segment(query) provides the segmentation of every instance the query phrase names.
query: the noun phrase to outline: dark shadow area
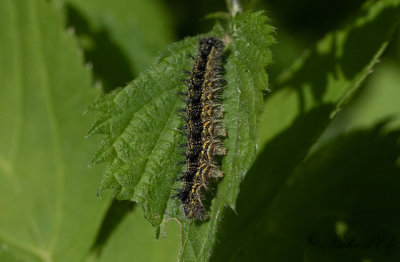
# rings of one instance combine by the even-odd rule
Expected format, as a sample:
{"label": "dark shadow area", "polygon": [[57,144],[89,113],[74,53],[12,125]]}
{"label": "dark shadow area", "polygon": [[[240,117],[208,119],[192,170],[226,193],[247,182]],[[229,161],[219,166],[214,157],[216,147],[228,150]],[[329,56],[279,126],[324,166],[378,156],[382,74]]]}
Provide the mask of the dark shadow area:
{"label": "dark shadow area", "polygon": [[391,36],[393,36],[395,29],[393,22],[400,19],[400,7],[396,8],[392,6],[391,8],[387,8],[383,11],[372,21],[360,27],[356,27],[352,29],[345,43],[343,50],[344,52],[339,62],[344,73],[347,78],[351,78],[356,74],[360,72],[363,67],[365,67],[381,46],[383,40],[390,40]]}
{"label": "dark shadow area", "polygon": [[119,201],[114,199],[107,212],[103,220],[98,233],[96,237],[95,243],[92,245],[91,250],[93,252],[98,256],[100,256],[103,248],[115,230],[122,221],[126,215],[134,210],[135,206],[134,202],[128,200],[124,201]]}
{"label": "dark shadow area", "polygon": [[278,25],[278,29],[281,26],[292,33],[310,37],[316,39],[321,38],[326,33],[345,23],[348,19],[358,11],[365,0],[352,0],[354,1],[340,0],[336,1],[332,0],[324,1],[312,0],[302,1],[280,0],[265,0],[260,2],[259,6],[267,10],[269,15],[272,16],[273,21]]}
{"label": "dark shadow area", "polygon": [[313,97],[317,103],[322,103],[322,99],[327,89],[328,85],[328,75],[332,75],[332,77],[337,78],[337,74],[336,70],[337,60],[335,57],[334,51],[336,48],[333,38],[331,42],[330,52],[326,54],[319,54],[314,48],[310,53],[306,59],[305,58],[304,64],[299,70],[294,73],[287,82],[276,84],[274,90],[275,91],[285,86],[289,86],[294,89],[299,93],[301,104],[301,110],[303,110],[305,106],[303,102],[304,93],[303,86],[306,85],[310,85]]}
{"label": "dark shadow area", "polygon": [[276,40],[279,43],[270,47],[274,55],[273,63],[268,66],[268,70],[272,84],[281,72],[287,68],[302,54],[304,50],[308,49],[324,36],[327,33],[336,29],[350,21],[359,11],[361,6],[366,0],[347,1],[343,0],[335,1],[331,0],[325,1],[310,0],[306,1],[295,1],[285,0],[281,1],[273,0],[254,0],[256,9],[265,10],[265,13],[270,19],[269,23],[277,28]]}
{"label": "dark shadow area", "polygon": [[327,124],[329,120],[325,117],[333,108],[333,106],[325,105],[298,117],[291,126],[281,133],[267,144],[257,158],[255,162],[242,183],[236,206],[236,212],[238,216],[230,210],[225,216],[221,228],[220,233],[217,237],[219,243],[214,249],[213,257],[212,261],[226,261],[231,257],[233,252],[240,253],[243,248],[242,242],[247,241],[254,229],[252,224],[257,222],[267,210],[265,208],[269,206],[280,189],[297,166],[302,161],[309,149],[322,132],[323,128],[317,130],[314,123],[323,121]]}
{"label": "dark shadow area", "polygon": [[[310,0],[306,1],[276,0],[240,0],[244,10],[266,10],[267,16],[272,18],[272,23],[279,28],[283,27],[287,30],[293,33],[309,37],[311,41],[320,38],[327,32],[344,23],[349,17],[357,12],[365,0],[348,1],[344,0],[335,1],[331,0],[327,1]],[[204,32],[213,25],[214,21],[203,21],[203,18],[210,13],[219,12],[228,12],[225,1],[218,1],[208,0],[202,1],[164,0],[175,18],[175,22],[179,38]]]}
{"label": "dark shadow area", "polygon": [[387,49],[384,54],[382,58],[382,60],[385,59],[392,60],[390,61],[396,63],[400,64],[400,27],[397,27],[392,39],[389,44]]}
{"label": "dark shadow area", "polygon": [[[252,195],[247,186],[239,196],[238,216],[228,213],[221,231],[220,241],[216,247],[213,261],[306,261],[310,262],[329,261],[336,262],[349,261],[399,261],[400,257],[400,192],[400,166],[397,162],[400,155],[400,130],[384,132],[384,122],[369,130],[360,130],[333,140],[300,165],[297,169],[291,171],[284,164],[285,155],[275,169],[284,171],[273,174],[269,165],[274,165],[268,158],[268,152],[263,152],[264,165],[257,161],[258,168],[251,172],[252,180],[258,180],[258,187],[264,187],[264,194]],[[287,181],[289,171],[294,174]],[[285,182],[286,187],[279,190]],[[245,184],[249,184],[246,176]]]}
{"label": "dark shadow area", "polygon": [[224,1],[206,0],[202,1],[188,0],[190,1],[178,0],[164,0],[165,4],[169,11],[175,19],[175,31],[179,40],[188,36],[193,36],[197,34],[204,33],[211,29],[215,23],[215,21],[211,19],[204,19],[208,14],[216,12],[228,12]]}
{"label": "dark shadow area", "polygon": [[132,72],[134,72],[134,68],[132,68],[127,57],[116,43],[113,42],[106,28],[102,28],[98,30],[94,30],[86,19],[87,18],[71,5],[66,6],[67,25],[74,28],[78,39],[84,52],[85,61],[92,64],[95,80],[99,80],[102,82],[104,91],[109,92],[118,87],[124,86],[129,82],[133,80],[134,76]]}

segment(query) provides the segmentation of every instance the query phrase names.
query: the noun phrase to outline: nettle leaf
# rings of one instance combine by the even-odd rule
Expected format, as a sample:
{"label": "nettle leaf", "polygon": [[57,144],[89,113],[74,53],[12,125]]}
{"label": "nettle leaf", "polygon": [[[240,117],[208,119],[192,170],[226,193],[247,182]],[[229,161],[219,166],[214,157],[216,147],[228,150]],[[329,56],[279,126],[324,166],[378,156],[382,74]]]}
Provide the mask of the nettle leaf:
{"label": "nettle leaf", "polygon": [[[165,47],[172,38],[170,18],[163,3],[158,0],[151,0],[147,1],[133,0],[129,1],[121,0],[107,1],[109,0],[65,0],[77,14],[82,14],[83,19],[86,19],[91,28],[100,34],[102,32],[112,38],[129,58],[131,69],[136,73],[143,71],[154,59],[160,49]],[[98,46],[102,43],[96,43]],[[96,40],[104,40],[102,39],[93,39]]]}
{"label": "nettle leaf", "polygon": [[[279,206],[276,200],[285,190],[287,184],[293,183],[291,178],[304,159],[313,153],[312,147],[324,130],[343,106],[356,92],[362,82],[370,73],[382,54],[400,20],[400,0],[390,0],[388,1],[372,1],[365,5],[356,19],[343,28],[328,34],[295,63],[275,84],[275,88],[266,100],[259,141],[263,148],[242,184],[238,198],[236,212],[229,212],[225,217],[211,261],[256,261],[261,257],[268,261],[293,261],[292,249],[288,249],[283,239],[293,238],[286,231],[289,225],[272,220],[271,206]],[[296,259],[300,260],[307,252],[307,247],[296,254]],[[311,195],[315,188],[314,184],[303,192]],[[307,240],[308,235],[302,235],[295,238]],[[292,221],[296,221],[294,212],[290,214]],[[286,201],[286,204],[295,203],[296,199]],[[315,209],[313,214],[319,214],[319,209]],[[290,209],[294,206],[288,206],[281,209]],[[296,243],[296,247],[302,247],[301,243]],[[308,207],[303,206],[304,213]],[[296,224],[297,228],[304,225]]]}
{"label": "nettle leaf", "polygon": [[98,193],[110,188],[118,199],[128,199],[136,202],[143,207],[147,219],[155,226],[172,218],[177,219],[183,225],[182,238],[183,244],[182,259],[203,261],[209,257],[215,239],[214,237],[225,206],[234,207],[240,183],[254,160],[256,152],[257,127],[263,104],[263,90],[267,90],[268,78],[264,68],[272,60],[268,47],[275,41],[271,35],[274,29],[266,24],[266,17],[261,13],[247,13],[234,16],[225,29],[218,25],[206,35],[216,36],[226,41],[226,52],[225,79],[227,83],[223,91],[224,123],[228,136],[223,142],[228,152],[221,165],[225,176],[219,184],[210,212],[210,220],[202,224],[192,223],[185,218],[180,202],[172,197],[176,193],[175,189],[181,186],[174,180],[184,168],[176,163],[184,160],[181,155],[184,151],[177,146],[185,141],[185,137],[175,129],[184,124],[175,110],[185,107],[177,92],[188,89],[181,80],[189,77],[182,70],[190,70],[192,63],[188,55],[195,55],[199,36],[186,39],[171,46],[155,65],[151,67],[126,87],[101,97],[91,105],[89,109],[101,112],[100,116],[90,130],[88,134],[103,134],[107,136],[90,164],[108,162]]}
{"label": "nettle leaf", "polygon": [[83,58],[79,53],[74,38],[65,31],[62,22],[60,9],[44,0],[1,0],[0,6],[0,176],[0,261],[83,261],[87,255],[93,242],[109,201],[105,200],[98,201],[93,193],[100,168],[87,169],[88,154],[96,149],[96,140],[84,140],[86,130],[92,119],[81,117],[86,105],[95,98],[98,92],[90,88],[91,82],[90,72],[84,67]]}
{"label": "nettle leaf", "polygon": [[66,4],[66,8],[70,25],[76,29],[77,35],[85,52],[85,58],[93,64],[93,69],[95,76],[100,78],[104,88],[108,91],[125,84],[151,65],[161,50],[166,48],[167,45],[173,38],[171,22],[172,18],[167,11],[167,6],[163,1],[157,0],[149,0],[145,1],[137,0],[63,0]]}
{"label": "nettle leaf", "polygon": [[[395,129],[388,132],[387,122],[381,122],[370,128],[355,130],[330,141],[317,150],[315,154],[306,159],[297,167],[285,189],[281,191],[269,208],[269,215],[263,217],[265,225],[273,225],[262,230],[263,236],[261,244],[250,249],[253,259],[257,254],[264,253],[267,261],[296,261],[303,257],[305,261],[361,261],[366,258],[378,261],[396,261],[400,256],[400,250],[394,248],[389,252],[390,247],[389,241],[399,235],[400,229],[399,221],[400,216],[399,212],[392,212],[399,207],[400,193],[398,189],[400,185],[400,167],[395,163],[400,154],[400,129]],[[354,243],[372,243],[370,248],[345,248],[338,252],[339,244],[333,240],[342,238],[343,242],[348,245],[353,238]],[[385,248],[381,248],[378,240],[385,239]]]}
{"label": "nettle leaf", "polygon": [[143,217],[143,211],[131,201],[119,201],[115,201],[116,206],[120,206],[125,205],[129,202],[133,208],[126,212],[124,217],[116,225],[113,216],[122,209],[113,208],[114,213],[108,213],[110,219],[106,225],[107,231],[111,235],[105,236],[101,236],[100,246],[93,250],[92,257],[85,262],[101,262],[119,262],[136,261],[157,262],[161,261],[170,262],[176,262],[178,251],[180,246],[179,239],[179,225],[176,223],[169,223],[162,234],[168,236],[160,241],[155,241],[154,228]]}

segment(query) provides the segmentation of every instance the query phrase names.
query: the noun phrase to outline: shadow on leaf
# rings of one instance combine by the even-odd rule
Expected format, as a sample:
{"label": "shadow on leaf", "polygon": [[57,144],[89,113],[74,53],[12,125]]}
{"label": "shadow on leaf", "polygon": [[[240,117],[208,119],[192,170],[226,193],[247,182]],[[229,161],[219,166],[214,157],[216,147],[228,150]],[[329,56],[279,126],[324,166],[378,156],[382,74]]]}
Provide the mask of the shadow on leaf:
{"label": "shadow on leaf", "polygon": [[[257,174],[259,187],[264,187],[264,195],[252,193],[245,187],[239,198],[238,215],[228,214],[220,239],[221,241],[214,255],[214,261],[232,259],[236,261],[257,261],[261,258],[266,261],[361,261],[366,258],[372,261],[397,261],[400,256],[400,213],[397,208],[400,204],[400,169],[396,162],[400,154],[400,130],[384,133],[384,124],[380,124],[370,130],[362,130],[337,138],[307,159],[295,170],[293,175],[288,179],[288,168],[283,165],[283,159],[276,167],[281,166],[282,172],[271,173],[271,160],[265,159],[267,153],[263,154],[264,166],[258,160]],[[286,188],[278,190],[279,185],[287,184]],[[248,176],[243,184],[249,184]],[[265,150],[272,149],[267,146]]]}
{"label": "shadow on leaf", "polygon": [[103,248],[115,230],[129,212],[133,212],[135,207],[135,203],[129,200],[125,201],[119,201],[114,199],[112,203],[107,211],[106,215],[103,220],[94,244],[92,245],[91,250],[93,252],[99,257],[101,254]]}
{"label": "shadow on leaf", "polygon": [[[357,76],[371,63],[371,59],[375,56],[382,46],[382,41],[389,40],[394,31],[396,24],[392,22],[400,18],[400,6],[389,6],[382,10],[374,18],[364,22],[354,23],[352,27],[329,34],[300,59],[299,63],[289,71],[282,74],[276,86],[275,91],[285,87],[289,87],[295,90],[299,93],[301,110],[307,107],[305,100],[308,91],[305,87],[310,87],[312,97],[316,103],[320,104],[327,100],[343,95],[344,87],[360,77]],[[328,98],[326,94],[328,89],[334,91],[329,94]]]}
{"label": "shadow on leaf", "polygon": [[126,56],[118,45],[111,38],[107,29],[103,27],[96,30],[92,28],[85,16],[71,5],[67,5],[66,9],[68,26],[74,27],[81,46],[83,49],[86,62],[91,63],[93,67],[94,77],[102,82],[104,92],[109,92],[118,87],[124,86],[134,78],[134,69],[132,69]]}
{"label": "shadow on leaf", "polygon": [[[217,239],[220,240],[222,245],[229,248],[216,248],[214,255],[220,259],[231,254],[232,250],[239,252],[243,239],[250,236],[248,235],[253,225],[258,219],[262,218],[265,208],[269,206],[280,189],[306,154],[308,150],[324,129],[315,129],[314,124],[322,119],[333,109],[333,105],[324,105],[299,116],[292,125],[282,132],[267,144],[257,158],[255,162],[242,183],[236,206],[236,211],[241,216],[236,216],[230,209],[224,219],[222,229]],[[232,238],[231,232],[235,232],[236,237]],[[222,261],[217,259],[215,261]]]}

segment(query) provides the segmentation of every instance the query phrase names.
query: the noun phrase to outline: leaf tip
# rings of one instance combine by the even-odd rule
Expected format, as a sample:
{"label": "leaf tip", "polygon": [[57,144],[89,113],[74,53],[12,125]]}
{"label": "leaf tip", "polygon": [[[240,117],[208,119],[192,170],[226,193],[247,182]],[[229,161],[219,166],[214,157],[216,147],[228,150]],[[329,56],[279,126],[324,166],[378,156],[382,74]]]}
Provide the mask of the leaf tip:
{"label": "leaf tip", "polygon": [[231,210],[236,214],[234,215],[238,215],[235,204],[230,204],[229,206]]}

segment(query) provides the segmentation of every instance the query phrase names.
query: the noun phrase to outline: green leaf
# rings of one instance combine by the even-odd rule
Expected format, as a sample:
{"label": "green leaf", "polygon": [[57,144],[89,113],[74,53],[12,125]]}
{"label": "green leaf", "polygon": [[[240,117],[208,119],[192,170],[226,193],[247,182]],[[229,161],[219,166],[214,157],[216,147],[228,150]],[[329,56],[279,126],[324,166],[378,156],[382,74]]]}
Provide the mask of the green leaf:
{"label": "green leaf", "polygon": [[302,261],[362,261],[367,259],[371,261],[397,261],[400,256],[400,252],[398,248],[398,237],[400,233],[399,219],[400,215],[396,211],[399,205],[400,194],[398,189],[400,185],[400,169],[396,162],[400,154],[400,129],[389,132],[384,131],[386,123],[380,123],[372,128],[357,130],[333,140],[324,146],[299,166],[292,176],[287,186],[274,200],[270,206],[269,215],[265,217],[263,222],[264,226],[257,234],[263,235],[262,239],[253,250],[262,250],[265,260],[272,261]]}
{"label": "green leaf", "polygon": [[[138,261],[159,262],[157,261],[176,262],[176,258],[179,250],[179,225],[170,223],[163,234],[163,239],[155,240],[155,234],[154,229],[143,217],[143,211],[136,205],[129,201],[129,205],[126,201],[116,201],[118,207],[127,206],[134,206],[126,214],[126,215],[114,229],[113,221],[104,221],[106,227],[113,230],[111,236],[103,239],[105,241],[103,246],[95,252],[87,261],[95,261],[106,262],[111,261],[115,262]],[[113,213],[122,212],[117,208],[112,208]]]}
{"label": "green leaf", "polygon": [[254,160],[256,153],[257,127],[262,110],[263,100],[262,91],[266,91],[268,84],[268,77],[265,71],[265,66],[271,62],[271,55],[268,47],[275,41],[271,35],[273,28],[266,24],[266,17],[259,13],[244,13],[234,17],[228,34],[232,37],[231,54],[227,61],[225,78],[229,82],[223,94],[225,111],[224,122],[229,137],[223,141],[228,153],[223,162],[224,179],[220,183],[209,223],[199,225],[184,221],[182,261],[208,261],[215,241],[215,237],[226,205],[235,210],[235,204],[240,184]]}
{"label": "green leaf", "polygon": [[183,105],[178,96],[178,91],[184,87],[179,80],[184,78],[182,70],[185,64],[189,66],[188,55],[196,46],[196,39],[191,38],[171,47],[169,54],[123,89],[116,90],[110,94],[101,97],[91,105],[90,109],[95,109],[103,113],[90,130],[89,134],[106,134],[107,136],[92,161],[91,165],[103,162],[109,162],[99,190],[113,189],[118,199],[135,201],[143,206],[147,218],[155,225],[159,225],[162,220],[167,204],[173,193],[173,180],[182,168],[176,164],[181,160],[177,145],[183,142],[183,136],[175,130],[182,123],[175,111]]}
{"label": "green leaf", "polygon": [[[317,144],[313,146],[314,150],[328,141],[344,132],[351,130],[362,128],[371,127],[378,122],[390,119],[390,124],[387,128],[400,127],[400,105],[397,101],[397,98],[400,97],[400,90],[397,85],[400,81],[400,63],[397,61],[383,60],[374,70],[365,86],[350,105],[344,108],[342,112],[335,117],[329,127],[318,140]],[[390,45],[393,47],[393,41]]]}
{"label": "green leaf", "polygon": [[275,85],[275,90],[267,97],[261,131],[260,143],[263,148],[242,185],[238,200],[236,213],[230,212],[220,230],[218,245],[214,248],[213,261],[246,260],[255,260],[261,256],[265,256],[265,247],[272,242],[265,229],[274,229],[274,225],[265,222],[269,215],[271,204],[294,171],[298,165],[310,151],[311,146],[341,108],[352,96],[378,60],[399,21],[400,15],[400,0],[380,2],[371,2],[364,6],[356,20],[344,28],[329,34],[320,41],[288,70]]}
{"label": "green leaf", "polygon": [[228,152],[221,165],[225,175],[220,183],[210,210],[210,221],[201,224],[193,223],[184,218],[183,210],[179,201],[171,197],[180,184],[173,181],[184,167],[177,165],[182,159],[178,145],[183,143],[186,138],[175,129],[183,125],[176,111],[184,106],[178,95],[178,91],[185,91],[187,87],[179,82],[186,77],[181,70],[191,68],[191,62],[187,55],[195,54],[199,37],[189,38],[171,46],[155,65],[142,74],[126,87],[100,98],[89,107],[102,113],[90,130],[90,134],[103,134],[107,135],[91,164],[109,162],[99,190],[113,189],[118,199],[129,199],[136,202],[143,207],[147,219],[155,226],[171,218],[176,218],[182,224],[182,259],[203,261],[208,259],[215,239],[215,235],[225,206],[234,206],[240,183],[255,158],[256,152],[257,126],[262,109],[263,95],[262,91],[267,89],[268,78],[264,68],[272,60],[268,47],[274,40],[270,33],[274,30],[266,24],[266,17],[259,13],[244,13],[234,17],[225,31],[218,25],[210,34],[224,39],[227,44],[226,72],[225,79],[228,83],[223,91],[224,123],[229,137],[223,142]]}
{"label": "green leaf", "polygon": [[0,261],[83,261],[94,238],[108,202],[96,200],[94,184],[98,177],[99,169],[87,169],[87,154],[95,149],[96,140],[84,140],[85,130],[91,118],[81,116],[85,106],[96,95],[94,90],[89,90],[91,80],[89,72],[84,68],[73,38],[64,31],[60,16],[61,11],[45,1],[37,0],[1,0],[0,5],[0,177]]}
{"label": "green leaf", "polygon": [[[111,38],[111,42],[117,46],[127,58],[132,73],[135,75],[145,70],[152,64],[159,53],[159,51],[165,48],[172,38],[171,25],[171,20],[162,1],[156,0],[149,0],[145,1],[137,0],[132,0],[128,1],[124,0],[64,0],[72,7],[74,12],[83,15],[81,19],[85,19],[88,27],[99,34],[103,33]],[[93,39],[95,47],[101,47],[103,40],[100,35],[97,39]],[[88,38],[92,36],[83,34],[82,37]],[[97,56],[104,55],[98,51]],[[119,50],[114,50],[113,55]],[[114,57],[106,57],[109,60]],[[110,51],[108,50],[101,50],[104,52]],[[80,23],[75,26],[82,26]],[[116,63],[115,67],[120,67]],[[100,60],[96,62],[104,62]],[[113,71],[113,68],[108,69]]]}

